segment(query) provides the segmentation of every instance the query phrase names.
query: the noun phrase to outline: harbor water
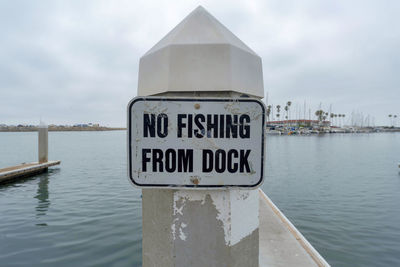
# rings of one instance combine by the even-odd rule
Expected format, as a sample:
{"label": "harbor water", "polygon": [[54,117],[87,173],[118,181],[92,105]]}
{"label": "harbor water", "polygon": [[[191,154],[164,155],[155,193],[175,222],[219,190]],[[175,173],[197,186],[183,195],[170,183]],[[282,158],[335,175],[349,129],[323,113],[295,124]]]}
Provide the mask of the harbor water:
{"label": "harbor water", "polygon": [[[109,132],[49,132],[49,160],[62,160],[61,165],[50,169],[48,173],[0,186],[0,266],[141,266],[141,191],[132,187],[127,178],[126,161],[126,131],[113,131]],[[400,158],[400,133],[374,133],[370,134],[333,134],[305,136],[267,136],[266,178],[262,188],[281,210],[332,266],[400,266],[400,177],[398,165]],[[37,160],[37,132],[10,133],[0,132],[0,168]]]}

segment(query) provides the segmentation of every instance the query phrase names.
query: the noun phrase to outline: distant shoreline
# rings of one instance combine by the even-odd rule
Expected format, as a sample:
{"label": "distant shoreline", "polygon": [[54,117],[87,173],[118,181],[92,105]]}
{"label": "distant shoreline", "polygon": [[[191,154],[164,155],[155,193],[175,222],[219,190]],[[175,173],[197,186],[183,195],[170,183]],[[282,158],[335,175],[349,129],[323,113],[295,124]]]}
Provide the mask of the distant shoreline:
{"label": "distant shoreline", "polygon": [[331,127],[309,128],[304,128],[282,127],[272,129],[267,127],[266,135],[302,135],[319,134],[317,135],[324,134],[337,134],[360,133],[379,133],[396,132],[400,132],[400,127],[343,127],[345,128],[337,127]]}
{"label": "distant shoreline", "polygon": [[[48,126],[48,131],[62,132],[63,131],[111,131],[122,130],[126,130],[126,128],[120,128],[96,126],[88,127],[67,126]],[[38,127],[28,127],[24,126],[20,127],[14,126],[9,126],[5,127],[0,127],[0,132],[36,132],[38,129]]]}

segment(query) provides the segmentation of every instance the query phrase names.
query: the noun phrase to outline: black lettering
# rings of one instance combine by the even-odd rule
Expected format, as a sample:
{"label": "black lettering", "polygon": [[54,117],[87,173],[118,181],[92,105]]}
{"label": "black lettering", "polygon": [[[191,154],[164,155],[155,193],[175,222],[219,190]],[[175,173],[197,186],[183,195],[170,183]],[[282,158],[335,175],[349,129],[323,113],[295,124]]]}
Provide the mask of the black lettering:
{"label": "black lettering", "polygon": [[237,130],[238,119],[237,115],[233,115],[233,122],[232,119],[232,115],[226,115],[226,138],[230,138],[232,134],[232,138],[237,138]]}
{"label": "black lettering", "polygon": [[147,172],[147,163],[150,162],[150,158],[148,156],[147,158],[147,153],[150,153],[151,151],[151,149],[142,149],[142,170],[143,172]]}
{"label": "black lettering", "polygon": [[224,131],[225,133],[224,128],[224,120],[225,116],[221,114],[220,117],[220,131],[219,129],[220,133],[220,138],[224,138]]}
{"label": "black lettering", "polygon": [[186,125],[183,121],[182,123],[182,119],[186,118],[186,114],[178,114],[177,119],[177,137],[180,138],[182,137],[182,128],[186,127]]}
{"label": "black lettering", "polygon": [[174,149],[167,149],[165,153],[165,168],[167,172],[174,172],[176,169],[176,153]]}
{"label": "black lettering", "polygon": [[178,172],[193,172],[193,149],[186,149],[188,150],[182,149],[178,149]]}
{"label": "black lettering", "polygon": [[225,150],[219,149],[218,149],[215,154],[215,168],[216,172],[221,173],[222,173],[225,171],[226,167],[226,154]]}
{"label": "black lettering", "polygon": [[[211,131],[213,131],[213,136],[214,138],[218,138],[218,115],[216,114],[213,115],[209,114],[207,116],[207,136],[209,139],[212,135],[211,136]],[[213,123],[212,121],[213,119]]]}
{"label": "black lettering", "polygon": [[250,168],[248,160],[248,157],[251,151],[252,150],[240,150],[240,171],[241,173],[244,172],[244,168],[246,168],[246,172],[248,173],[250,172]]}
{"label": "black lettering", "polygon": [[[162,113],[157,116],[157,133],[158,137],[164,138],[165,137],[168,135],[168,117],[166,114]],[[163,131],[160,129],[163,128]]]}
{"label": "black lettering", "polygon": [[228,154],[227,161],[228,159],[227,168],[230,173],[234,173],[237,172],[238,168],[238,163],[233,163],[233,158],[238,158],[238,154],[239,154],[237,150],[233,149],[232,149],[228,151]]}
{"label": "black lettering", "polygon": [[213,169],[213,152],[211,150],[205,149],[207,150],[203,150],[202,161],[202,171],[205,172],[211,172]]}
{"label": "black lettering", "polygon": [[150,137],[155,137],[155,114],[143,114],[143,121],[144,137],[148,137],[150,133]]}
{"label": "black lettering", "polygon": [[239,120],[240,124],[240,127],[239,134],[241,138],[250,138],[250,127],[247,123],[246,125],[245,122],[248,123],[250,122],[250,117],[248,116],[250,115],[244,114],[242,115],[241,115]]}
{"label": "black lettering", "polygon": [[[205,120],[205,116],[202,114],[198,114],[196,115],[195,116],[195,123],[198,128],[194,130],[194,134],[197,138],[201,138],[204,137],[205,131],[204,126],[202,124]],[[200,130],[200,134],[199,132]]]}
{"label": "black lettering", "polygon": [[188,138],[192,138],[193,127],[193,123],[192,118],[193,120],[193,116],[194,115],[190,114],[188,116]]}
{"label": "black lettering", "polygon": [[153,172],[157,172],[157,163],[159,167],[159,169],[158,167],[159,172],[163,172],[163,165],[162,161],[163,157],[163,153],[161,149],[153,149],[152,154],[152,159],[153,163],[152,166],[152,170]]}

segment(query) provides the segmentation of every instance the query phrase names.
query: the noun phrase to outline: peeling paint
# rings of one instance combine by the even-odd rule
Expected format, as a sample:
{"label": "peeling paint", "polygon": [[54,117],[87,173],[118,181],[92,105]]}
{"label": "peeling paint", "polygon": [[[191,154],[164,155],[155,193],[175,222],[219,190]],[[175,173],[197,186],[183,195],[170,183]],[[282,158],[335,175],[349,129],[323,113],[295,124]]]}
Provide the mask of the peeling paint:
{"label": "peeling paint", "polygon": [[217,212],[216,220],[221,221],[224,233],[225,243],[228,246],[233,246],[249,235],[258,228],[258,197],[257,190],[229,190],[207,191],[199,191],[179,190],[175,192],[174,191],[173,214],[175,218],[171,227],[173,231],[172,235],[174,240],[176,239],[176,233],[179,232],[179,238],[184,241],[189,233],[189,231],[184,232],[184,230],[188,225],[183,222],[184,216],[184,208],[187,203],[196,201],[200,203],[201,206],[206,204],[205,198],[209,195]]}
{"label": "peeling paint", "polygon": [[236,244],[249,235],[255,230],[259,228],[259,196],[257,190],[231,190],[230,198],[231,204],[231,217],[232,223],[230,244],[231,246]]}
{"label": "peeling paint", "polygon": [[[174,241],[176,238],[176,227],[174,222],[171,226],[171,231],[173,239]],[[174,221],[175,223],[175,220]]]}
{"label": "peeling paint", "polygon": [[186,236],[184,232],[183,233],[183,229],[187,226],[185,223],[181,223],[181,227],[179,229],[180,233],[179,234],[180,239],[184,241],[186,240]]}

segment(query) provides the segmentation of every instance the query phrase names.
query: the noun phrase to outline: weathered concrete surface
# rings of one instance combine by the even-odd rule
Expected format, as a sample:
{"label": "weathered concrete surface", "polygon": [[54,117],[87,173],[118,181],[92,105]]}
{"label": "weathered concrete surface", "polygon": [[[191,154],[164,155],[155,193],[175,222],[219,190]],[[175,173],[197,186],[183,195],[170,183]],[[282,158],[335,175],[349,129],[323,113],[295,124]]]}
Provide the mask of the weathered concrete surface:
{"label": "weathered concrete surface", "polygon": [[[258,266],[258,248],[259,244],[258,233],[258,190],[202,190],[198,191],[186,190],[143,189],[143,266],[220,266],[224,267],[241,266]],[[239,210],[237,205],[247,206],[246,210]],[[243,219],[238,218],[234,213],[241,212]],[[248,219],[253,222],[249,227]],[[251,205],[242,204],[244,202]]]}
{"label": "weathered concrete surface", "polygon": [[[183,190],[161,189],[143,189],[143,266],[184,266],[249,266],[258,266],[259,241],[258,236],[258,223],[259,199],[257,190]],[[186,17],[183,21],[141,58],[139,67],[138,96],[166,96],[233,97],[253,96],[261,99],[264,95],[262,65],[261,58],[213,17],[204,8],[199,7]]]}
{"label": "weathered concrete surface", "polygon": [[14,166],[4,168],[0,169],[0,173],[2,173],[6,172],[20,169],[36,165],[39,163],[22,163],[22,164]]}
{"label": "weathered concrete surface", "polygon": [[61,163],[61,161],[47,161],[49,162],[41,163],[33,163],[23,164],[16,166],[9,167],[1,169],[0,170],[0,184],[3,183],[9,182],[19,178],[34,175],[45,171],[51,166],[57,165]]}
{"label": "weathered concrete surface", "polygon": [[[249,266],[259,266],[259,260],[255,260],[259,258],[259,230],[258,228],[252,232],[252,234],[246,237],[240,242],[232,247],[230,251],[230,263],[228,266],[236,267]],[[246,255],[246,257],[239,256],[241,255]],[[248,260],[250,257],[251,261]]]}
{"label": "weathered concrete surface", "polygon": [[260,252],[259,256],[260,262],[260,266],[288,267],[289,266],[303,267],[314,266],[330,266],[312,246],[290,222],[280,211],[265,194],[262,190],[259,190],[260,198],[260,225],[259,229],[260,235]]}
{"label": "weathered concrete surface", "polygon": [[[177,214],[181,221],[178,226],[175,223],[175,232],[179,229],[175,235],[179,235],[175,242],[176,266],[209,266],[207,265],[217,266],[219,262],[222,266],[227,266],[229,259],[229,250],[225,244],[223,225],[221,221],[217,220],[218,212],[215,206],[212,202],[210,195],[206,195],[203,204],[201,199],[184,203],[187,200],[179,199],[177,205],[183,207],[182,214]],[[225,259],[222,264],[220,259]]]}
{"label": "weathered concrete surface", "polygon": [[40,163],[44,163],[48,161],[48,128],[46,124],[41,123],[38,128],[38,162]]}
{"label": "weathered concrete surface", "polygon": [[142,266],[154,267],[159,266],[174,266],[173,249],[173,241],[171,229],[173,218],[173,194],[174,190],[152,189],[142,189],[142,231],[143,235],[142,242]]}
{"label": "weathered concrete surface", "polygon": [[261,98],[264,96],[262,65],[261,58],[208,12],[200,6],[191,13],[179,24],[163,38],[141,58],[139,68],[138,95],[145,96],[154,95],[166,92],[209,91],[232,91]]}

